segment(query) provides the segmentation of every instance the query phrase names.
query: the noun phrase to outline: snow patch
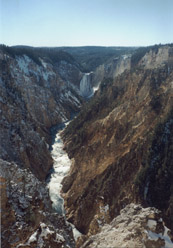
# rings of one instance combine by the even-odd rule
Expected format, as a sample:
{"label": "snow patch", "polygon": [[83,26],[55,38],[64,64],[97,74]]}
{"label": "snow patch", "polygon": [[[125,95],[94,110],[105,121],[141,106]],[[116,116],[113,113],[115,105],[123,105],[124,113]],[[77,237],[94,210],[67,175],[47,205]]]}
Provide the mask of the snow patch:
{"label": "snow patch", "polygon": [[108,204],[105,206],[100,206],[100,212],[103,213],[107,213],[109,209],[109,205]]}
{"label": "snow patch", "polygon": [[33,233],[29,239],[27,244],[30,245],[30,243],[37,241],[37,235],[38,231],[37,231]]}
{"label": "snow patch", "polygon": [[65,242],[65,240],[63,236],[57,233],[56,234],[56,241]]}
{"label": "snow patch", "polygon": [[24,55],[24,56],[17,57],[17,60],[16,58],[19,67],[21,71],[22,71],[27,75],[29,75],[28,66],[31,61],[31,60],[28,56]]}
{"label": "snow patch", "polygon": [[[149,239],[152,240],[157,241],[159,238],[164,240],[165,241],[165,245],[164,248],[173,248],[173,243],[170,238],[168,234],[169,230],[170,231],[165,225],[164,227],[164,231],[163,235],[162,233],[155,233],[154,231],[148,230],[146,232],[148,236]],[[150,229],[151,229],[155,228],[157,224],[156,221],[152,220],[148,220],[148,223],[147,224]]]}
{"label": "snow patch", "polygon": [[40,226],[42,230],[40,237],[47,239],[47,237],[50,233],[50,235],[54,233],[54,231],[51,231],[48,226],[45,225],[47,224],[41,223]]}

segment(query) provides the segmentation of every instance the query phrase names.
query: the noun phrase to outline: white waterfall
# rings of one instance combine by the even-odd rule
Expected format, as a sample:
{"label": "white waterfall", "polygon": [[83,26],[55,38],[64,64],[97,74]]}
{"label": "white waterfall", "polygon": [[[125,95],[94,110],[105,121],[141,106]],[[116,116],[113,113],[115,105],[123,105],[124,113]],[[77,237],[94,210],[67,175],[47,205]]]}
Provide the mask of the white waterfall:
{"label": "white waterfall", "polygon": [[93,96],[94,92],[91,84],[92,78],[92,73],[85,73],[82,78],[80,82],[80,92],[82,96],[86,98],[91,98],[89,97]]}

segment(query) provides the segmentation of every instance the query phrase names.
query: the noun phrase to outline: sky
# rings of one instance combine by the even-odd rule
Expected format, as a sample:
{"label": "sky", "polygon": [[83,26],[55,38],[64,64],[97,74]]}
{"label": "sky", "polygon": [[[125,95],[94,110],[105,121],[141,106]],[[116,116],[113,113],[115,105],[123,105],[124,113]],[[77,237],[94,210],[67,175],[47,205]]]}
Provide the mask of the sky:
{"label": "sky", "polygon": [[89,45],[106,46],[144,46],[169,43],[173,43],[173,0],[0,0],[0,44],[4,44],[9,46],[16,45],[45,46],[85,46]]}

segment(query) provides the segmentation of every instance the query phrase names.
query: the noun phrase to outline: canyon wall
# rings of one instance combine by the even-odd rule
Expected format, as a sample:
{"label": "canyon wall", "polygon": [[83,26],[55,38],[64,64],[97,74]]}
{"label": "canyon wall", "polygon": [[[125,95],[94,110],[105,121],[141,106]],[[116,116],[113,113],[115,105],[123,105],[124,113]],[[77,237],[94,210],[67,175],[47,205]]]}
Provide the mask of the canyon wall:
{"label": "canyon wall", "polygon": [[172,206],[172,188],[173,176],[172,172],[173,164],[172,152],[173,104],[173,84],[172,47],[167,46],[161,48],[157,51],[151,51],[144,56],[151,56],[152,69],[149,65],[144,63],[144,57],[141,58],[136,66],[118,76],[112,81],[100,84],[100,89],[88,105],[85,106],[79,115],[68,127],[64,132],[63,137],[66,149],[73,162],[70,173],[64,180],[63,187],[67,217],[84,235],[90,235],[99,232],[100,228],[99,222],[103,225],[109,222],[119,214],[121,209],[131,202],[144,204],[142,206],[154,206],[160,209],[169,228],[173,231]]}
{"label": "canyon wall", "polygon": [[130,54],[128,55],[121,55],[120,57],[116,57],[112,59],[111,59],[107,62],[106,63],[99,66],[98,66],[94,72],[93,79],[93,85],[96,86],[101,83],[104,78],[109,78],[113,79],[122,73],[126,70],[130,70],[131,66],[131,56]]}
{"label": "canyon wall", "polygon": [[50,152],[52,141],[50,128],[70,119],[72,113],[78,112],[83,103],[83,99],[80,95],[80,81],[83,75],[76,64],[63,60],[57,62],[53,62],[36,55],[25,54],[15,55],[6,51],[1,46],[0,53],[0,173],[1,187],[0,191],[1,195],[1,248],[38,247],[75,247],[71,226],[67,224],[64,217],[56,213],[53,209],[45,179],[53,165],[53,161]]}
{"label": "canyon wall", "polygon": [[59,248],[68,247],[75,247],[71,226],[67,224],[63,216],[61,216],[52,211],[51,203],[46,183],[41,182],[27,169],[20,169],[16,163],[10,163],[0,159],[0,180],[1,186],[0,190],[1,194],[1,248],[19,248],[38,247],[42,248],[53,247]]}
{"label": "canyon wall", "polygon": [[53,64],[40,59],[40,64],[38,64],[29,57],[25,55],[13,57],[10,54],[0,51],[0,106],[1,116],[0,123],[1,127],[0,134],[0,150],[1,158],[8,161],[16,161],[21,167],[30,168],[33,173],[40,179],[44,179],[52,165],[52,160],[50,155],[49,148],[51,140],[49,128],[53,126],[68,120],[72,112],[78,112],[83,101],[79,94],[79,85],[82,75],[82,74],[76,66],[63,61]]}

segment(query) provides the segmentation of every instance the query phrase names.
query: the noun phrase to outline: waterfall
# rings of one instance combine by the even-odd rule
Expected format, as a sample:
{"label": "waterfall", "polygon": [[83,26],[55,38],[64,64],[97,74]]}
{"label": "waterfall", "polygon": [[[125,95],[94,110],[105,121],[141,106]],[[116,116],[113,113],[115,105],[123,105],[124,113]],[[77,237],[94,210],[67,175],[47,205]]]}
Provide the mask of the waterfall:
{"label": "waterfall", "polygon": [[82,78],[80,82],[80,94],[85,98],[89,98],[93,96],[94,92],[91,84],[92,80],[92,73],[85,73]]}

